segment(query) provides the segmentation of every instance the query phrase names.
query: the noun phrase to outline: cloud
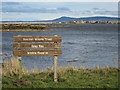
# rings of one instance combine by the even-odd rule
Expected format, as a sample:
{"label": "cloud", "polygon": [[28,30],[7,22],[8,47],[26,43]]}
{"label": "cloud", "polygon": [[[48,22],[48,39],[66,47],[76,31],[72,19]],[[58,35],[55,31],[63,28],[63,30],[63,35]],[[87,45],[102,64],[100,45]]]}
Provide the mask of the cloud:
{"label": "cloud", "polygon": [[52,10],[56,10],[58,8],[47,8],[45,9]]}
{"label": "cloud", "polygon": [[91,8],[94,10],[100,10],[100,8]]}
{"label": "cloud", "polygon": [[108,15],[117,16],[118,15],[118,11],[116,10],[107,10],[104,8],[93,8],[89,10],[86,10],[82,11],[82,14],[86,15],[84,14],[89,15]]}
{"label": "cloud", "polygon": [[2,2],[2,5],[20,5],[22,3],[16,2]]}
{"label": "cloud", "polygon": [[62,8],[64,7],[60,8],[57,8],[58,11],[71,11],[67,8]]}
{"label": "cloud", "polygon": [[22,13],[20,12],[27,13],[62,13],[73,12],[68,8],[61,7],[59,8],[41,8],[27,7],[28,6],[22,7],[17,7],[9,6],[6,6],[2,7],[3,12],[16,12],[20,13],[18,12]]}
{"label": "cloud", "polygon": [[95,11],[94,14],[98,14],[105,15],[118,15],[118,11],[115,11],[106,10],[102,11]]}

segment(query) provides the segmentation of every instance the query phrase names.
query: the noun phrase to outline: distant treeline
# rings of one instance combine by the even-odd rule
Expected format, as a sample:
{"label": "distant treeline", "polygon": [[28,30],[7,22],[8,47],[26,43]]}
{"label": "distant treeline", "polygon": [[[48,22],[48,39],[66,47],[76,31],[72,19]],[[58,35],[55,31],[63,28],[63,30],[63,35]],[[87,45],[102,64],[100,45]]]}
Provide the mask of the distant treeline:
{"label": "distant treeline", "polygon": [[13,30],[18,29],[38,29],[36,30],[46,29],[46,27],[42,25],[37,26],[33,25],[19,25],[9,24],[5,25],[7,24],[2,24],[2,29],[5,30],[3,29],[8,29],[12,30],[15,29]]}

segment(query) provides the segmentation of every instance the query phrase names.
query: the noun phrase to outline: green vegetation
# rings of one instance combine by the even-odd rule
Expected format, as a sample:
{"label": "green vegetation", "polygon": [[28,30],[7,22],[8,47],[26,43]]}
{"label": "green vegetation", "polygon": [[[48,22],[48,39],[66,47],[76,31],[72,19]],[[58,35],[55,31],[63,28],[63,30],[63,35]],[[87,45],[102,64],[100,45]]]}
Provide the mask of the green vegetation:
{"label": "green vegetation", "polygon": [[[82,68],[68,67],[59,67],[58,70],[58,83],[55,83],[53,80],[54,75],[53,70],[49,68],[46,70],[41,71],[36,68],[31,72],[28,72],[24,67],[23,72],[23,76],[21,80],[18,79],[18,75],[19,67],[18,61],[14,59],[11,59],[13,60],[7,62],[7,64],[3,64],[3,78],[2,84],[3,82],[3,88],[118,88],[118,68],[116,68],[105,66],[105,68],[95,67],[97,68],[91,69],[85,69],[81,67]],[[5,73],[4,72],[9,66],[9,70]],[[13,65],[16,64],[18,65]]]}
{"label": "green vegetation", "polygon": [[2,24],[2,30],[9,30],[7,29],[12,30],[22,29],[21,30],[23,29],[25,30],[29,29],[34,30],[32,29],[37,30],[41,30],[46,29],[46,27],[42,25],[34,26],[36,25],[19,25],[21,24],[17,25],[13,24],[9,24],[5,25],[7,24]]}
{"label": "green vegetation", "polygon": [[40,24],[29,24],[31,23],[25,24],[18,24],[20,23],[16,24],[12,24],[8,23],[9,24],[2,24],[0,28],[1,29],[3,29],[1,31],[7,32],[14,31],[12,32],[19,31],[43,31],[54,30],[49,28],[52,27],[69,27],[69,25],[63,25],[49,24],[51,25],[47,24],[42,24],[44,25]]}

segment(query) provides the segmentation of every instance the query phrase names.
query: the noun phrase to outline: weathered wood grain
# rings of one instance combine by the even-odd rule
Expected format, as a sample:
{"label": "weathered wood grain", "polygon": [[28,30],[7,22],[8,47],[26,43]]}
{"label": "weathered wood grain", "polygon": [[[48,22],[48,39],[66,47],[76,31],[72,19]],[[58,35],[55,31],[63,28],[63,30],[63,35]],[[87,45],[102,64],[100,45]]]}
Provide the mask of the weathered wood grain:
{"label": "weathered wood grain", "polygon": [[14,56],[47,56],[60,55],[62,54],[62,51],[60,50],[14,50],[13,53]]}
{"label": "weathered wood grain", "polygon": [[13,49],[56,49],[54,48],[59,49],[61,48],[61,43],[19,43],[21,44],[17,43],[14,43],[13,45]]}
{"label": "weathered wood grain", "polygon": [[61,42],[62,41],[62,37],[60,36],[13,36],[13,42]]}

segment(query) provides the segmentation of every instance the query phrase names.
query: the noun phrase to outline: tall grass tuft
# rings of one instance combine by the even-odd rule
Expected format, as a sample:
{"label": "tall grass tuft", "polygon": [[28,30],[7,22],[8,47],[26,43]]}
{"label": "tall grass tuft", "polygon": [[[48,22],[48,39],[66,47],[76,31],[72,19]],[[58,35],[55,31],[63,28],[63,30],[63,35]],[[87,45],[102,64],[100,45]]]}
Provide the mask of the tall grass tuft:
{"label": "tall grass tuft", "polygon": [[[111,68],[107,65],[106,64],[104,68],[106,68],[102,70],[100,67],[101,66],[97,66],[93,69],[86,69],[83,67],[78,68],[71,66],[66,67],[62,67],[62,66],[57,68],[58,77],[62,77],[65,78],[64,74],[65,75],[67,73],[71,74],[79,72],[78,73],[88,74],[86,73],[101,73],[103,75],[107,76],[107,72],[111,70],[108,70]],[[11,77],[9,76],[18,76],[19,74],[20,67],[19,62],[19,60],[17,58],[13,57],[9,60],[7,59],[6,58],[5,63],[2,64],[2,71],[1,70],[0,73],[1,71],[3,76]],[[35,65],[34,68],[32,71],[27,70],[25,66],[22,65],[22,75],[38,74],[43,73],[48,74],[48,75],[53,77],[54,72],[54,68],[48,68],[44,70],[42,70],[38,69]]]}
{"label": "tall grass tuft", "polygon": [[[18,59],[17,59],[14,57],[13,56],[10,60],[6,59],[5,61],[6,62],[2,64],[2,75],[5,76],[14,76],[12,75],[16,76],[19,75],[19,71],[20,67]],[[22,67],[22,73],[25,74],[29,74],[29,72],[23,65]]]}
{"label": "tall grass tuft", "polygon": [[109,66],[107,65],[105,65],[104,68],[108,70],[109,70]]}
{"label": "tall grass tuft", "polygon": [[37,74],[41,73],[41,72],[35,65],[31,73],[33,74]]}
{"label": "tall grass tuft", "polygon": [[101,69],[99,65],[95,67],[96,70],[100,70]]}
{"label": "tall grass tuft", "polygon": [[69,67],[59,67],[58,69],[58,73],[65,72],[77,72],[78,70],[78,68],[71,66],[67,66]]}
{"label": "tall grass tuft", "polygon": [[2,65],[0,63],[0,77],[2,77]]}

